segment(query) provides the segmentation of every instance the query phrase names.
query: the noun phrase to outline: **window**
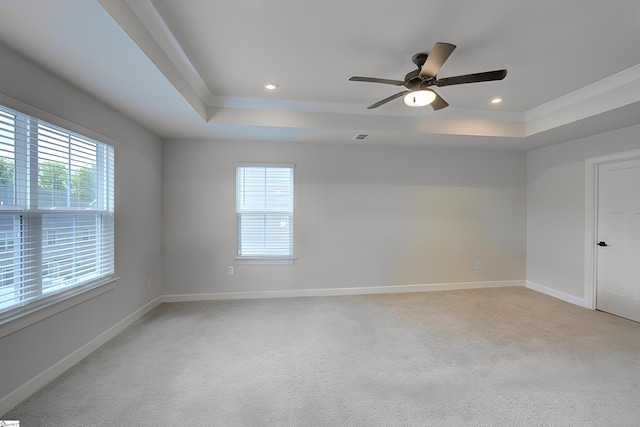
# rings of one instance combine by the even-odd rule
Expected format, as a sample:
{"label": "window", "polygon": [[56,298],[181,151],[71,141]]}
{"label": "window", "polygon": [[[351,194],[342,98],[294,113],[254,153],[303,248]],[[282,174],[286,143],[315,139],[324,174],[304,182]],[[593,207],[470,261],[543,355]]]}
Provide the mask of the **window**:
{"label": "window", "polygon": [[46,231],[46,245],[55,245],[57,241],[57,230],[55,229],[49,229],[47,230]]}
{"label": "window", "polygon": [[0,105],[0,273],[0,322],[9,320],[93,288],[111,279],[114,272],[114,150],[112,146],[75,133]]}
{"label": "window", "polygon": [[11,243],[7,233],[5,232],[0,232],[0,255],[1,257],[1,253],[10,250]]}
{"label": "window", "polygon": [[81,241],[86,242],[90,241],[92,238],[92,229],[89,227],[82,227],[80,231],[80,237]]}
{"label": "window", "polygon": [[294,166],[290,164],[285,165],[265,164],[243,164],[237,166],[236,189],[236,197],[238,260],[252,260],[257,262],[284,263],[292,263],[294,259],[293,252],[293,205],[294,183]]}

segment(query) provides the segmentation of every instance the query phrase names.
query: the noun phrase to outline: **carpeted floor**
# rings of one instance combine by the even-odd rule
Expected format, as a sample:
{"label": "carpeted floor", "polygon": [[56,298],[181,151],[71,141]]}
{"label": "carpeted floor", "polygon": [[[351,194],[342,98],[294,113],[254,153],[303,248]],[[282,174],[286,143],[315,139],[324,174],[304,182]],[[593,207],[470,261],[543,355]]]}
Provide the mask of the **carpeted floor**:
{"label": "carpeted floor", "polygon": [[640,424],[640,324],[603,313],[583,309],[524,288],[499,288],[491,289],[386,295],[227,301],[163,304],[4,417],[21,420],[21,426],[259,426],[527,425],[628,426]]}

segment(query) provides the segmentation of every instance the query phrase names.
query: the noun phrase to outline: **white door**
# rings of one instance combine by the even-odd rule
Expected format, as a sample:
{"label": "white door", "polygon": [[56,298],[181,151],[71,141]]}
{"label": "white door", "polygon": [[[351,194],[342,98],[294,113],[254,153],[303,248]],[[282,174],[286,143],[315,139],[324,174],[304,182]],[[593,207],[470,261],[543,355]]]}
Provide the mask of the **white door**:
{"label": "white door", "polygon": [[596,309],[614,314],[640,322],[640,158],[599,165],[598,180],[597,269],[597,290]]}

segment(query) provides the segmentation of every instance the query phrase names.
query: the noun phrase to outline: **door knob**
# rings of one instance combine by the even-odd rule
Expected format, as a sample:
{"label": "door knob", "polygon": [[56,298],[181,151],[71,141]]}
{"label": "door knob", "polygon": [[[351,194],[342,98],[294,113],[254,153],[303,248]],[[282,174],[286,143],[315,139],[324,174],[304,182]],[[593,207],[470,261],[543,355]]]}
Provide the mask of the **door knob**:
{"label": "door knob", "polygon": [[597,245],[602,247],[606,247],[609,245],[605,242],[601,241],[597,243]]}

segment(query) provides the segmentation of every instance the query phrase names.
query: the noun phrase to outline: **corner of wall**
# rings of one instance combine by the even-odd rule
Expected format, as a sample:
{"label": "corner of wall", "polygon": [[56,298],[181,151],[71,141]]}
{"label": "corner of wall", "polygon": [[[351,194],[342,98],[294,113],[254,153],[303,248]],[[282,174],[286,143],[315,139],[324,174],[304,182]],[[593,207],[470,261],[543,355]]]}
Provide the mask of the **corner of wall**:
{"label": "corner of wall", "polygon": [[590,308],[589,307],[585,299],[556,290],[549,287],[538,284],[527,280],[525,286],[529,289],[548,295],[566,302],[586,308]]}

